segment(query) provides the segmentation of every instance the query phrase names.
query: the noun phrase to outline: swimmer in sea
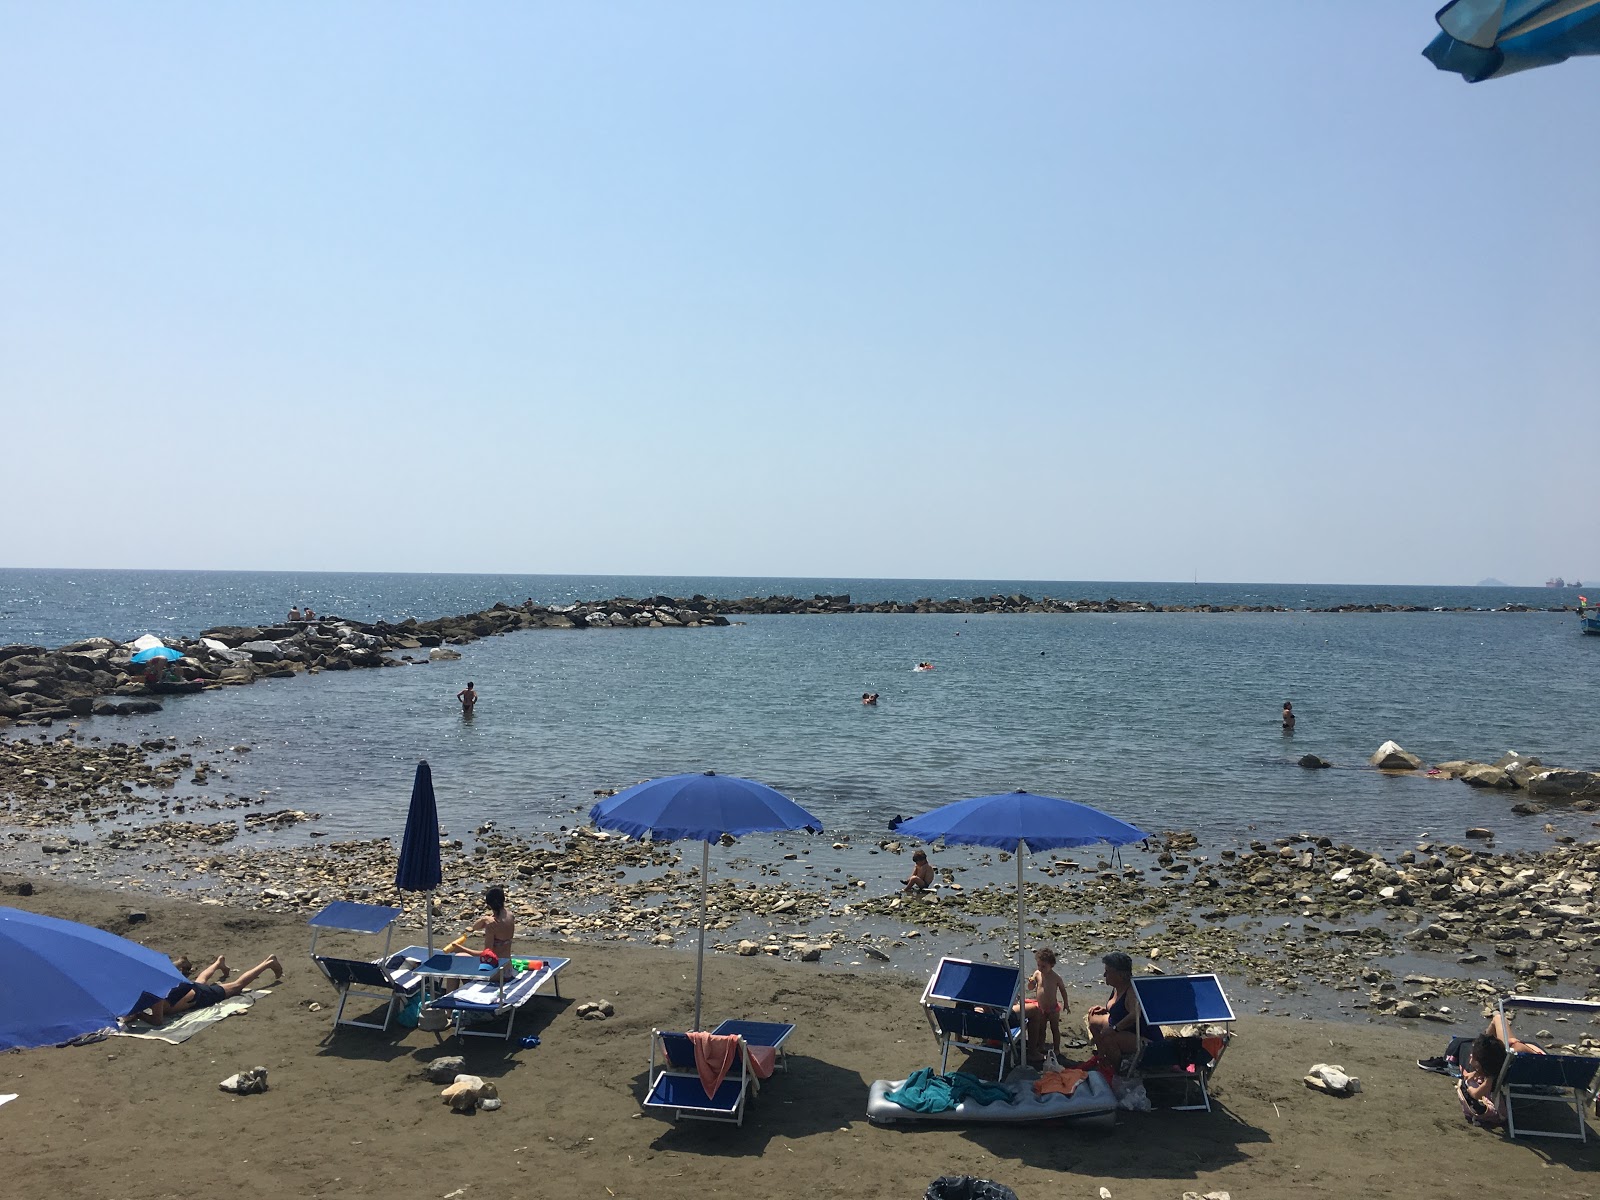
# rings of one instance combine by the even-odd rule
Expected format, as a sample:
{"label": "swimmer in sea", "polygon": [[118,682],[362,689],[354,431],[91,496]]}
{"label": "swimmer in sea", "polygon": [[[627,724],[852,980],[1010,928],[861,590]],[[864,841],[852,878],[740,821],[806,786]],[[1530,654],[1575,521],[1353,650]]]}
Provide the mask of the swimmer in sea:
{"label": "swimmer in sea", "polygon": [[877,704],[879,697],[877,693],[868,692],[870,693],[862,693],[861,702],[864,705],[872,706]]}
{"label": "swimmer in sea", "polygon": [[1286,700],[1283,705],[1282,710],[1282,726],[1284,730],[1291,731],[1295,728],[1296,716],[1292,708],[1292,703]]}
{"label": "swimmer in sea", "polygon": [[473,681],[468,681],[465,688],[455,696],[461,704],[464,716],[471,716],[478,698]]}

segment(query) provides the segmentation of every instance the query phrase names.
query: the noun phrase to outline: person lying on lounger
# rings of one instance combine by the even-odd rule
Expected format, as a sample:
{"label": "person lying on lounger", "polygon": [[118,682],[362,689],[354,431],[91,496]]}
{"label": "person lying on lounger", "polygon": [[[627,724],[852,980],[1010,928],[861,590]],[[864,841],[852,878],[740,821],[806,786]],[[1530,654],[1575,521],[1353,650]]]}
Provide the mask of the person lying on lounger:
{"label": "person lying on lounger", "polygon": [[[1465,1073],[1468,1053],[1478,1038],[1458,1036],[1452,1038],[1442,1055],[1418,1060],[1418,1066],[1424,1070],[1460,1079]],[[1511,1031],[1509,1023],[1496,1013],[1481,1036],[1489,1038],[1499,1045],[1498,1051],[1491,1047],[1486,1052],[1495,1059],[1498,1074],[1498,1063],[1502,1062],[1507,1048],[1516,1052],[1544,1054],[1544,1048],[1516,1037]]]}
{"label": "person lying on lounger", "polygon": [[275,973],[274,983],[281,982],[284,968],[277,956],[272,956],[233,979],[228,979],[229,968],[221,955],[211,964],[197,973],[194,980],[177,985],[163,998],[146,1007],[137,1008],[124,1019],[129,1022],[144,1021],[154,1026],[161,1026],[168,1019],[198,1009],[212,1006],[240,994],[269,968]]}

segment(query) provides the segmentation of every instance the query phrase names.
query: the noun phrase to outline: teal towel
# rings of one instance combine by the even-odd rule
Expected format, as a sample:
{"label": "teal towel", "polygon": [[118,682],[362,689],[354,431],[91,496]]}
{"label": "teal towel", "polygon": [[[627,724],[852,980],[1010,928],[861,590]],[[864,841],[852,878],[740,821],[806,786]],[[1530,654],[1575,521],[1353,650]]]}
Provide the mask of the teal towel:
{"label": "teal towel", "polygon": [[945,1075],[936,1074],[932,1068],[922,1068],[912,1074],[898,1089],[888,1093],[885,1098],[914,1111],[930,1113],[950,1110],[966,1100],[974,1100],[981,1106],[997,1101],[1011,1101],[1011,1092],[1001,1084],[987,1082],[961,1072]]}

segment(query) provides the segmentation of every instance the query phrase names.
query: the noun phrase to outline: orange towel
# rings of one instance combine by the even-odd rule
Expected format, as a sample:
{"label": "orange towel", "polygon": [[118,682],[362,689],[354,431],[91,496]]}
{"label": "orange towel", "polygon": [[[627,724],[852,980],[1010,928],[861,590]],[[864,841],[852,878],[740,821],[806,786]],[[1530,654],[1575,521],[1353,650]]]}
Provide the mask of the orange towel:
{"label": "orange towel", "polygon": [[750,1064],[756,1076],[760,1079],[770,1078],[775,1068],[777,1051],[775,1047],[769,1047],[747,1046]]}
{"label": "orange towel", "polygon": [[688,1034],[694,1051],[696,1070],[708,1097],[714,1097],[736,1060],[740,1045],[740,1038],[730,1035],[715,1035],[702,1031],[695,1031]]}
{"label": "orange towel", "polygon": [[1034,1084],[1035,1093],[1042,1096],[1053,1093],[1060,1093],[1067,1096],[1071,1096],[1079,1084],[1089,1076],[1085,1070],[1074,1068],[1065,1068],[1059,1071],[1044,1074]]}

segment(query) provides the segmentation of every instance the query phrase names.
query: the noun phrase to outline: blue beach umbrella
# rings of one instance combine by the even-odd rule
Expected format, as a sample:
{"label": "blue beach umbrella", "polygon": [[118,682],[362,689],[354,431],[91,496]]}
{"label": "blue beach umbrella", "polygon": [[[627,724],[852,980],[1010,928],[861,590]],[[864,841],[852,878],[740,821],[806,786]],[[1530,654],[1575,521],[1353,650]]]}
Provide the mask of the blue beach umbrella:
{"label": "blue beach umbrella", "polygon": [[662,777],[629,787],[594,805],[589,814],[595,825],[641,839],[649,836],[653,841],[698,840],[703,842],[700,895],[700,922],[695,993],[694,1030],[700,1030],[710,844],[725,834],[737,837],[752,833],[795,830],[822,831],[821,821],[778,791],[754,780],[708,772]]}
{"label": "blue beach umbrella", "polygon": [[165,956],[124,938],[87,925],[8,907],[0,907],[0,1051],[51,1045],[116,1026],[119,1017],[166,994],[185,978]]}
{"label": "blue beach umbrella", "polygon": [[[423,759],[417,765],[395,881],[397,888],[406,891],[431,893],[442,881],[437,810],[430,765]],[[433,952],[433,906],[430,894],[426,903],[426,946],[430,958]]]}
{"label": "blue beach umbrella", "polygon": [[1575,56],[1600,54],[1600,0],[1452,0],[1436,13],[1441,32],[1422,52],[1439,69],[1461,74],[1468,82],[1478,82],[1537,67],[1555,64]]}
{"label": "blue beach umbrella", "polygon": [[984,796],[951,803],[900,823],[897,831],[905,836],[929,842],[943,838],[946,843],[987,846],[1011,851],[1016,857],[1018,905],[1017,922],[1019,967],[1025,967],[1023,850],[1037,851],[1103,843],[1118,846],[1144,840],[1149,834],[1093,807],[1063,799],[1020,791]]}
{"label": "blue beach umbrella", "polygon": [[131,662],[135,664],[142,664],[154,660],[174,661],[184,657],[183,652],[168,646],[162,645],[145,649],[134,654],[131,658]]}

